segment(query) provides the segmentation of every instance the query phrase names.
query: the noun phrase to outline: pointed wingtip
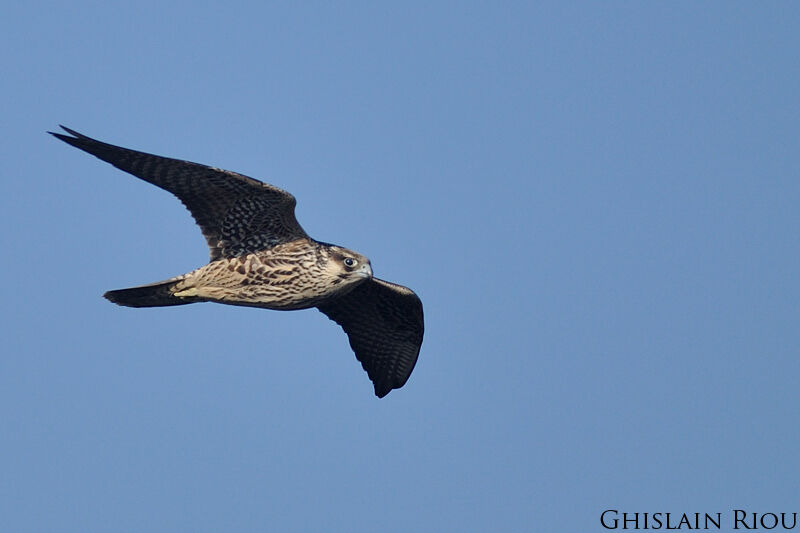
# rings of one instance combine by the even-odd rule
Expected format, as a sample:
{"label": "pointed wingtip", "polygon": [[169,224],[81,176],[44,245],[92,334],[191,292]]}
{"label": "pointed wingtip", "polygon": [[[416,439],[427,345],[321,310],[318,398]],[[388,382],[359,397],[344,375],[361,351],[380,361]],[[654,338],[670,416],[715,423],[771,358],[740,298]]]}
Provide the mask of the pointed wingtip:
{"label": "pointed wingtip", "polygon": [[74,140],[77,136],[75,132],[64,126],[59,123],[59,127],[71,134],[75,136],[73,137],[67,136],[60,132],[47,131],[47,133],[63,141],[67,142],[70,140]]}
{"label": "pointed wingtip", "polygon": [[64,142],[78,148],[93,154],[93,152],[87,148],[94,145],[103,144],[95,140],[72,129],[62,125],[59,125],[66,133],[48,131],[47,133]]}
{"label": "pointed wingtip", "polygon": [[89,139],[88,137],[74,130],[63,125],[59,124],[59,127],[70,135],[71,137],[60,132],[47,131],[47,133],[53,135],[53,136],[62,140],[71,139]]}
{"label": "pointed wingtip", "polygon": [[119,303],[118,292],[120,291],[111,290],[110,291],[106,291],[103,295],[103,299],[104,298],[110,302],[114,303],[118,305],[123,305]]}
{"label": "pointed wingtip", "polygon": [[84,135],[83,135],[76,131],[61,124],[58,126],[71,135],[72,135],[77,138],[88,138]]}

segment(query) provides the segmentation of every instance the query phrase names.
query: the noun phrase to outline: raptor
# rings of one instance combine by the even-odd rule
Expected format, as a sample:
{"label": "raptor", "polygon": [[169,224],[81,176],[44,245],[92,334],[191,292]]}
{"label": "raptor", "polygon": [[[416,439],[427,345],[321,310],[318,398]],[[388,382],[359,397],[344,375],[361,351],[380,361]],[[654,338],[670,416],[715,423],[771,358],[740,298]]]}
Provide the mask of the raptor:
{"label": "raptor", "polygon": [[381,398],[406,383],[417,361],[423,338],[424,324],[421,299],[409,288],[374,277],[369,259],[349,249],[315,240],[308,236],[296,219],[294,211],[296,200],[291,194],[274,186],[234,172],[187,161],[163,157],[108,144],[61,126],[67,134],[49,132],[57,138],[176,196],[188,209],[204,235],[210,251],[210,263],[190,272],[152,284],[105,292],[105,298],[119,305],[131,307],[161,307],[207,302],[281,310],[297,310],[315,307],[341,326],[348,336],[351,347],[373,384],[376,395]]}

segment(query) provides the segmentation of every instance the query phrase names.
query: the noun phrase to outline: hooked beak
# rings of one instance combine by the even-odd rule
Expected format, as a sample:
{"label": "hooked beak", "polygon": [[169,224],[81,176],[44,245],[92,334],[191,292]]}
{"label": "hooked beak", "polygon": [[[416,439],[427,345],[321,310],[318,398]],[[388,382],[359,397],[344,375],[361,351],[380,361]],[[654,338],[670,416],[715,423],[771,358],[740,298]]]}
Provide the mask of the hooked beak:
{"label": "hooked beak", "polygon": [[359,267],[357,271],[357,272],[361,274],[366,278],[372,278],[373,276],[371,265],[369,262],[367,262]]}

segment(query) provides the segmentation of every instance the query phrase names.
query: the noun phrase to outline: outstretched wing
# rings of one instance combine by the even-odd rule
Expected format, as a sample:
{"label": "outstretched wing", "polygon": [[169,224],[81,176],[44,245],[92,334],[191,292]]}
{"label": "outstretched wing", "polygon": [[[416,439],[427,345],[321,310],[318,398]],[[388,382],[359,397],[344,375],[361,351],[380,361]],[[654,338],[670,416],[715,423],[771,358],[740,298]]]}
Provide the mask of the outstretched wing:
{"label": "outstretched wing", "polygon": [[50,132],[55,137],[112,164],[118,168],[170,192],[180,199],[189,210],[205,236],[210,250],[211,260],[242,255],[308,236],[296,220],[294,212],[296,201],[291,194],[276,187],[237,173],[191,162],[157,156],[104,143],[88,137],[68,128],[61,126],[71,136]]}
{"label": "outstretched wing", "polygon": [[408,288],[378,279],[373,278],[360,284],[350,292],[328,304],[320,305],[318,309],[341,326],[348,335],[351,346],[373,384],[377,396],[382,398],[392,390],[404,386],[416,363],[423,338],[424,326],[422,303],[418,296]]}

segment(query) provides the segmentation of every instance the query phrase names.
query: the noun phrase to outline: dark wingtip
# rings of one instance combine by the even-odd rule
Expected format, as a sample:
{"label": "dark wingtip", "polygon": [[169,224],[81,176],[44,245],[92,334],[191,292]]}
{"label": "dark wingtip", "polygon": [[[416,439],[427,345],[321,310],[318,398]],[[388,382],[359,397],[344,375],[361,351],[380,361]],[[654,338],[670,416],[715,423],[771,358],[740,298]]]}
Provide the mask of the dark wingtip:
{"label": "dark wingtip", "polygon": [[119,300],[119,290],[111,290],[111,291],[104,292],[103,297],[109,301],[118,305],[122,305]]}
{"label": "dark wingtip", "polygon": [[49,131],[47,132],[63,142],[92,154],[103,159],[95,151],[97,146],[104,146],[105,144],[91,138],[63,125],[59,125],[67,134]]}
{"label": "dark wingtip", "polygon": [[71,135],[72,135],[77,138],[86,138],[88,137],[82,134],[63,125],[59,124],[60,125],[58,126]]}
{"label": "dark wingtip", "polygon": [[59,125],[63,130],[72,135],[72,136],[65,135],[59,132],[48,131],[46,132],[64,142],[70,143],[82,137],[84,137],[74,131],[62,125]]}
{"label": "dark wingtip", "polygon": [[59,127],[72,136],[65,135],[59,132],[48,131],[46,132],[61,140],[67,142],[73,141],[81,139],[90,139],[90,138],[82,134],[63,125],[59,124]]}

